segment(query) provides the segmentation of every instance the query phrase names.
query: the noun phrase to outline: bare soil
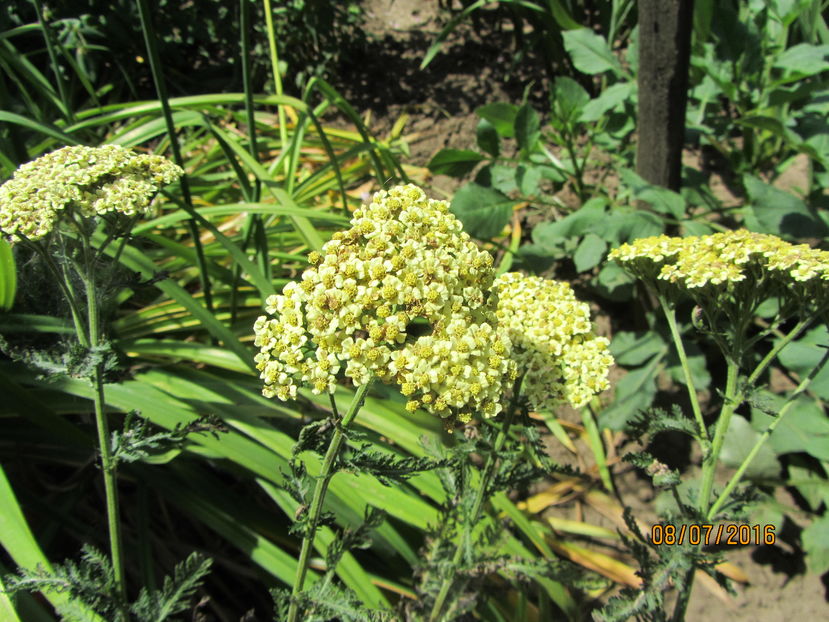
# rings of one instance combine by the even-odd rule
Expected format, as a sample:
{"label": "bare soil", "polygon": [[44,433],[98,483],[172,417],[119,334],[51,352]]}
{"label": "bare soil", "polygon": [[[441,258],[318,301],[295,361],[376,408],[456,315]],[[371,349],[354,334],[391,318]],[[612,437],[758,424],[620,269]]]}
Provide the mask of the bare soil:
{"label": "bare soil", "polygon": [[[540,111],[546,109],[545,94],[548,83],[542,68],[529,62],[509,73],[514,48],[510,31],[488,32],[483,38],[468,24],[462,25],[447,39],[442,51],[424,71],[418,68],[427,50],[450,16],[433,1],[411,0],[366,0],[368,48],[363,54],[353,56],[342,68],[335,81],[350,103],[361,113],[370,113],[370,128],[380,136],[389,131],[401,115],[409,115],[405,128],[411,155],[407,163],[422,168],[440,148],[474,148],[477,119],[475,108],[496,101],[520,102],[525,91]],[[797,547],[797,532],[806,525],[789,521],[776,545],[730,549],[725,557],[747,575],[748,583],[733,583],[736,597],[696,584],[686,618],[690,621],[719,620],[774,622],[789,618],[827,619],[829,591],[827,579],[806,573],[802,552]],[[631,506],[640,520],[650,523],[658,520],[652,507],[654,492],[649,482],[631,469],[618,464],[616,482],[624,503]],[[574,502],[551,509],[560,517],[577,519],[615,528],[606,518]],[[459,185],[453,178],[428,175],[424,168],[421,175],[431,185],[434,196],[449,196]],[[796,191],[808,170],[799,161],[775,184]],[[710,177],[711,188],[727,203],[739,201],[729,192],[727,181],[715,174]],[[553,458],[572,463],[574,457],[551,437],[549,445]],[[703,158],[689,151],[685,163],[697,167]],[[692,474],[699,456],[688,454],[686,469]],[[794,507],[794,502],[785,490],[779,490],[780,501]],[[571,413],[572,423],[581,423],[577,414]],[[590,458],[589,449],[579,454]],[[668,453],[678,448],[666,447]]]}

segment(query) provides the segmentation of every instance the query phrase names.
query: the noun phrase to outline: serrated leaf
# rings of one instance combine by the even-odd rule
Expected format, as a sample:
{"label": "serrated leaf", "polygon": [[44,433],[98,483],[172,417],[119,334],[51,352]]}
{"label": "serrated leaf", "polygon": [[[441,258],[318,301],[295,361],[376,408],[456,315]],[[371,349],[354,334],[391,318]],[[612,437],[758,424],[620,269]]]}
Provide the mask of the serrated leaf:
{"label": "serrated leaf", "polygon": [[577,272],[584,272],[593,268],[599,264],[607,249],[607,245],[605,241],[593,233],[588,233],[581,242],[574,255],[573,259]]}
{"label": "serrated leaf", "polygon": [[514,137],[514,125],[516,117],[518,111],[518,107],[512,104],[499,102],[485,105],[480,107],[475,110],[476,114],[483,119],[487,120],[496,130],[499,135],[506,138],[510,138]]}
{"label": "serrated leaf", "polygon": [[464,230],[472,236],[484,240],[498,236],[510,220],[515,202],[496,190],[484,187],[474,183],[470,183],[460,188],[456,193],[451,203],[450,210],[464,224]]}
{"label": "serrated leaf", "polygon": [[500,152],[500,140],[495,126],[486,119],[482,118],[477,125],[476,130],[476,138],[478,147],[492,156],[497,157]]}
{"label": "serrated leaf", "polygon": [[532,151],[536,145],[540,136],[540,120],[536,111],[528,104],[524,104],[518,110],[515,118],[514,131],[517,142],[520,149],[526,152]]}
{"label": "serrated leaf", "polygon": [[576,30],[570,30],[562,33],[565,48],[570,55],[574,65],[581,72],[593,75],[610,71],[617,75],[622,75],[621,66],[609,47],[604,37],[587,28],[581,28]]}
{"label": "serrated leaf", "polygon": [[430,161],[426,167],[433,173],[446,175],[459,178],[464,176],[471,172],[477,164],[486,159],[485,157],[474,151],[469,150],[447,149],[441,149]]}

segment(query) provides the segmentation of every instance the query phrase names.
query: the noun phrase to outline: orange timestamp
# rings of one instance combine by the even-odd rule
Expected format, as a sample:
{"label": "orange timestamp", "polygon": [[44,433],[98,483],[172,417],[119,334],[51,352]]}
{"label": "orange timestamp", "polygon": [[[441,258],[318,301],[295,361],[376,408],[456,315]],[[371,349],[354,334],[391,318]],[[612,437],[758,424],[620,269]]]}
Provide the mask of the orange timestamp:
{"label": "orange timestamp", "polygon": [[715,545],[735,546],[742,545],[772,545],[776,543],[775,525],[722,524],[718,525],[708,524],[657,524],[652,526],[650,536],[651,543],[655,545],[681,545],[685,544],[706,546]]}

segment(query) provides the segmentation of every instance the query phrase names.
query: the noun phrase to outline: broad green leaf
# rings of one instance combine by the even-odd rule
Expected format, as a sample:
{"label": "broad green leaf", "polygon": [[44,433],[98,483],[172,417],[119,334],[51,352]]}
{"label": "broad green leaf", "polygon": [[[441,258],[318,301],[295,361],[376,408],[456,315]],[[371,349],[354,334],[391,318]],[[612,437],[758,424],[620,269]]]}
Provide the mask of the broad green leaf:
{"label": "broad green leaf", "polygon": [[[779,359],[782,365],[798,374],[801,378],[805,378],[819,362],[825,351],[823,346],[829,346],[829,332],[825,326],[818,326],[808,331],[797,340],[790,343],[780,352]],[[811,382],[809,386],[810,390],[823,399],[829,400],[829,365],[826,365]]]}
{"label": "broad green leaf", "polygon": [[623,268],[614,262],[609,262],[603,266],[598,276],[597,281],[596,289],[600,295],[610,300],[619,301],[630,300],[633,293],[635,279],[626,273]]}
{"label": "broad green leaf", "polygon": [[820,73],[829,69],[829,62],[825,59],[829,53],[829,45],[814,45],[806,43],[799,43],[784,51],[775,59],[773,67],[783,70],[784,76],[776,83],[784,83],[802,79]]}
{"label": "broad green leaf", "polygon": [[827,227],[806,205],[802,200],[789,193],[771,186],[750,175],[745,175],[743,180],[750,203],[750,210],[746,212],[746,224],[749,229],[757,232],[783,236],[791,238],[820,237],[827,234]]}
{"label": "broad green leaf", "polygon": [[629,101],[634,93],[635,83],[630,82],[623,82],[609,87],[602,92],[599,96],[586,103],[582,108],[581,115],[578,120],[582,122],[593,122],[598,121],[608,113],[624,102]]}
{"label": "broad green leaf", "polygon": [[[769,445],[779,454],[805,452],[820,460],[829,461],[829,423],[822,409],[810,398],[801,396],[797,401],[785,414],[769,438]],[[755,406],[752,413],[756,428],[765,429],[774,419],[773,413],[777,413],[783,407],[784,397],[764,391],[761,398],[762,411]]]}
{"label": "broad green leaf", "polygon": [[663,214],[667,214],[679,219],[684,218],[686,205],[683,196],[669,189],[651,184],[629,169],[621,169],[620,176],[623,181],[632,191],[635,198],[649,203],[654,210]]}
{"label": "broad green leaf", "polygon": [[659,333],[652,331],[637,333],[629,331],[622,331],[614,335],[610,345],[610,351],[618,365],[631,366],[637,366],[643,364],[650,358],[664,350],[665,344]]}
{"label": "broad green leaf", "polygon": [[475,177],[475,181],[478,185],[495,189],[506,195],[518,190],[517,179],[517,170],[515,167],[498,164],[493,164],[482,167]]}
{"label": "broad green leaf", "polygon": [[592,233],[588,233],[584,238],[574,254],[573,259],[577,272],[584,272],[593,268],[598,265],[607,250],[607,244],[603,239]]}
{"label": "broad green leaf", "polygon": [[489,154],[494,157],[498,157],[500,150],[500,140],[495,126],[483,117],[476,126],[476,138],[478,147]]}
{"label": "broad green leaf", "polygon": [[627,422],[633,415],[650,407],[656,392],[656,378],[662,359],[667,352],[667,347],[663,347],[662,351],[653,357],[646,366],[630,371],[615,384],[615,393],[613,402],[599,414],[599,424],[602,429],[622,430]]}
{"label": "broad green leaf", "polygon": [[527,197],[534,196],[539,194],[539,186],[542,176],[539,167],[521,163],[515,170],[515,180],[519,190],[522,195]]}
{"label": "broad green leaf", "polygon": [[469,174],[475,167],[478,164],[487,158],[476,152],[470,150],[448,149],[441,149],[430,161],[426,166],[433,174],[442,174],[459,178]]}
{"label": "broad green leaf", "polygon": [[664,222],[659,216],[650,212],[628,208],[617,208],[612,211],[594,225],[590,230],[605,239],[613,249],[625,242],[629,242],[636,239],[657,235],[664,231]]}
{"label": "broad green leaf", "polygon": [[451,203],[450,211],[463,223],[464,230],[472,236],[484,240],[491,239],[499,235],[510,220],[515,202],[497,191],[474,183],[470,183],[460,188],[456,193]]}
{"label": "broad green leaf", "polygon": [[[739,467],[752,449],[759,438],[759,434],[744,417],[734,414],[729,422],[729,426],[725,436],[720,457],[723,464],[733,468]],[[765,480],[777,478],[780,473],[780,465],[771,447],[765,442],[744,473],[745,478],[751,480]]]}
{"label": "broad green leaf", "polygon": [[540,136],[540,120],[538,114],[530,105],[525,103],[518,111],[516,115],[514,132],[519,148],[526,152],[532,151],[536,145]]}
{"label": "broad green leaf", "polygon": [[506,103],[491,103],[478,108],[474,111],[478,116],[487,121],[494,127],[499,135],[506,138],[510,138],[514,137],[514,127],[516,116],[518,111],[518,107],[512,104]]}
{"label": "broad green leaf", "polygon": [[570,55],[574,65],[579,71],[592,75],[611,71],[618,76],[622,74],[621,66],[603,36],[596,33],[592,30],[587,28],[582,28],[575,30],[569,30],[562,33],[565,48]]}
{"label": "broad green leaf", "polygon": [[565,238],[582,236],[589,231],[594,224],[602,220],[605,216],[606,199],[594,198],[585,203],[580,209],[557,221],[541,222],[532,229],[532,238],[535,243],[544,246],[555,247],[560,245]]}
{"label": "broad green leaf", "polygon": [[[698,345],[694,342],[686,341],[684,345],[691,374],[692,380],[697,391],[707,390],[711,382],[711,378],[706,359]],[[676,383],[686,384],[685,376],[675,348],[673,346],[669,352],[666,363],[666,371]]]}
{"label": "broad green leaf", "polygon": [[573,128],[581,115],[584,106],[590,101],[590,97],[586,90],[576,81],[568,77],[557,77],[554,83],[552,97],[552,111],[555,118],[566,128]]}
{"label": "broad green leaf", "polygon": [[804,529],[801,535],[801,539],[803,547],[806,552],[806,560],[809,571],[816,576],[824,574],[829,568],[829,515],[814,519],[813,523]]}

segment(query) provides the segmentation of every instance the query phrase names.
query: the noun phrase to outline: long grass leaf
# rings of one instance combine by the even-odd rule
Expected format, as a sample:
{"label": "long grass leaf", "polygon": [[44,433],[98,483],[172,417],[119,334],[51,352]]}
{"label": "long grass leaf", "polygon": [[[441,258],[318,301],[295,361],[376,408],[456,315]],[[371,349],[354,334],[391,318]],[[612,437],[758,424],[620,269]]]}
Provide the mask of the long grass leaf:
{"label": "long grass leaf", "polygon": [[[0,544],[19,567],[30,569],[34,569],[39,566],[48,570],[52,567],[45,556],[31,531],[4,470],[0,464],[0,532]],[[83,620],[91,622],[104,622],[101,618],[78,603],[72,601],[66,593],[53,590],[44,590],[44,594],[51,604],[59,611],[70,611],[74,614],[80,614]]]}
{"label": "long grass leaf", "polygon": [[[216,319],[213,314],[200,304],[185,290],[176,283],[169,279],[158,282],[155,286],[183,306],[198,319],[212,336],[221,341],[238,356],[240,360],[247,364],[251,370],[255,370],[252,352],[240,342],[233,332]],[[140,251],[132,246],[125,246],[119,258],[119,262],[131,270],[139,273],[145,279],[154,278],[157,272],[155,264]],[[108,253],[114,251],[107,249]]]}

